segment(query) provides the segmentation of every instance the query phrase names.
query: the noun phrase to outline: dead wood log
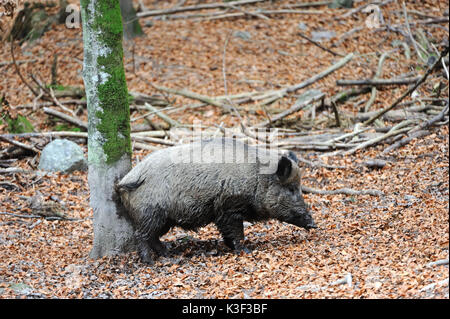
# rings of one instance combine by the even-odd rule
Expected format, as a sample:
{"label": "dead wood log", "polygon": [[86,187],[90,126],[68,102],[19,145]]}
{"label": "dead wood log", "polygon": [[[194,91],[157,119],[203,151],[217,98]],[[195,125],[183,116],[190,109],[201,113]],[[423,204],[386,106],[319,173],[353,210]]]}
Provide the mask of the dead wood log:
{"label": "dead wood log", "polygon": [[374,138],[362,143],[351,149],[345,152],[344,155],[351,155],[355,153],[357,151],[376,144],[390,137],[405,133],[411,130],[412,129],[408,125],[412,124],[412,120],[406,120],[402,122],[393,127],[390,131],[380,136]]}
{"label": "dead wood log", "polygon": [[0,140],[2,140],[8,143],[23,149],[38,154],[41,152],[36,147],[25,144],[14,140],[4,136],[0,135]]}
{"label": "dead wood log", "polygon": [[87,123],[74,117],[70,116],[66,114],[47,107],[44,107],[43,110],[46,114],[49,114],[59,118],[68,122],[87,131],[88,128]]}
{"label": "dead wood log", "polygon": [[338,80],[336,81],[336,85],[341,86],[349,86],[353,85],[358,86],[381,86],[398,85],[402,85],[415,83],[421,78],[419,77],[415,77],[413,78],[391,79],[379,79],[375,78],[371,79],[355,80]]}
{"label": "dead wood log", "polygon": [[377,119],[387,112],[391,110],[397,106],[405,97],[409,95],[418,88],[437,67],[440,63],[440,60],[448,54],[449,50],[449,46],[446,46],[442,52],[441,52],[440,56],[418,81],[417,81],[415,85],[411,87],[407,90],[389,106],[379,111],[373,116],[362,124],[366,126],[372,123]]}
{"label": "dead wood log", "polygon": [[319,43],[313,40],[302,33],[301,32],[297,32],[297,36],[298,35],[302,38],[310,42],[314,45],[327,52],[333,54],[331,55],[337,56],[344,57],[344,55],[337,53],[330,49],[323,46]]}
{"label": "dead wood log", "polygon": [[392,145],[386,148],[381,154],[386,154],[393,150],[406,145],[414,139],[423,137],[428,135],[431,131],[425,130],[436,123],[440,121],[448,114],[449,110],[449,104],[437,115],[431,119],[424,122],[416,126],[409,131],[408,136],[404,138]]}
{"label": "dead wood log", "polygon": [[322,93],[305,100],[303,100],[299,103],[295,103],[292,107],[285,111],[273,117],[269,120],[263,122],[256,125],[256,127],[266,127],[280,120],[285,117],[290,115],[298,111],[299,111],[308,105],[323,98],[326,94]]}
{"label": "dead wood log", "polygon": [[324,195],[328,195],[341,194],[353,196],[358,195],[384,196],[382,195],[384,195],[382,191],[372,189],[360,190],[354,190],[349,188],[345,188],[333,190],[323,190],[312,188],[302,185],[301,189],[303,193],[310,193]]}
{"label": "dead wood log", "polygon": [[227,2],[219,3],[214,3],[195,5],[191,6],[179,7],[175,7],[167,9],[153,10],[137,13],[137,18],[144,17],[164,15],[168,15],[181,12],[195,11],[208,9],[229,8],[236,6],[248,4],[252,4],[260,2],[264,2],[266,0],[244,0],[240,1],[234,1],[226,3]]}

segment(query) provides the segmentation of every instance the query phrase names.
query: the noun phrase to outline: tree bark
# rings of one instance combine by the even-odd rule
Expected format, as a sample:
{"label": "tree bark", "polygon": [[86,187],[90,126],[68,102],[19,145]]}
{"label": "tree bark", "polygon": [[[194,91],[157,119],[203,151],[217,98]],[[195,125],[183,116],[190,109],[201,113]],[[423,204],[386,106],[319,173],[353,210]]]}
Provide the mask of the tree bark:
{"label": "tree bark", "polygon": [[136,14],[136,10],[134,9],[132,0],[120,0],[120,5],[123,23],[124,33],[124,39],[129,40],[139,36],[143,35],[143,32]]}
{"label": "tree bark", "polygon": [[119,0],[81,0],[81,8],[83,27],[84,59],[83,75],[86,92],[88,111],[88,158],[89,168],[88,179],[90,190],[90,202],[94,215],[93,223],[94,229],[93,247],[90,254],[92,258],[99,258],[103,256],[129,252],[135,250],[135,241],[133,227],[126,218],[122,217],[113,199],[114,195],[114,182],[124,176],[131,168],[130,116],[123,60],[123,51],[122,42],[123,30]]}

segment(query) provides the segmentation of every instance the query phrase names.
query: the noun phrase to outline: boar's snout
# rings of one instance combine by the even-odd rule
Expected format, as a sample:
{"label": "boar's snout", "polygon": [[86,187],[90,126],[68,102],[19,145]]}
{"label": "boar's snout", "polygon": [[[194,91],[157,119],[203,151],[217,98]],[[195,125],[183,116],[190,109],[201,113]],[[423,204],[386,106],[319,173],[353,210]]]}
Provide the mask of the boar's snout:
{"label": "boar's snout", "polygon": [[311,222],[304,227],[306,230],[315,229],[319,228],[318,227],[315,223],[313,219]]}
{"label": "boar's snout", "polygon": [[304,211],[300,213],[298,212],[291,212],[291,217],[287,220],[285,221],[296,226],[303,228],[307,230],[319,228],[316,224],[309,211]]}

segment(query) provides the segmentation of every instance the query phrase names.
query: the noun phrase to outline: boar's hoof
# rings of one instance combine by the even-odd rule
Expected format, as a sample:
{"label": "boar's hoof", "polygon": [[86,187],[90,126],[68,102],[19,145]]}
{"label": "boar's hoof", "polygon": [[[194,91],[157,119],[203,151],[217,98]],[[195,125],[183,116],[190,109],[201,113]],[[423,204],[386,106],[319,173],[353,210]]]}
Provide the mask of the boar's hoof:
{"label": "boar's hoof", "polygon": [[156,254],[160,256],[167,257],[169,253],[167,248],[159,239],[151,242],[150,245],[153,250]]}
{"label": "boar's hoof", "polygon": [[142,262],[148,265],[153,265],[153,260],[148,252],[142,253],[144,252],[140,252],[139,255],[141,262]]}
{"label": "boar's hoof", "polygon": [[244,246],[236,249],[235,248],[235,252],[238,254],[244,253],[247,254],[251,254],[251,250]]}

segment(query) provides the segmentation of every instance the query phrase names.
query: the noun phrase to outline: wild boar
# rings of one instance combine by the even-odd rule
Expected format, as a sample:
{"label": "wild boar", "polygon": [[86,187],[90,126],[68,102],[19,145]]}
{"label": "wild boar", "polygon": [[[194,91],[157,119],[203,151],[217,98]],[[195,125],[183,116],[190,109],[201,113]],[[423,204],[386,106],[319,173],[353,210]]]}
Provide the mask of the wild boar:
{"label": "wild boar", "polygon": [[116,184],[116,191],[121,203],[132,221],[135,229],[139,255],[144,262],[151,262],[151,250],[161,255],[165,255],[167,251],[160,239],[171,227],[178,226],[187,230],[193,230],[211,223],[216,225],[228,247],[236,251],[248,251],[243,244],[244,236],[243,221],[253,222],[274,219],[308,229],[317,227],[303,199],[300,182],[300,171],[295,154],[291,152],[285,153],[248,145],[240,141],[227,138],[219,138],[177,146],[153,152],[137,165]]}

